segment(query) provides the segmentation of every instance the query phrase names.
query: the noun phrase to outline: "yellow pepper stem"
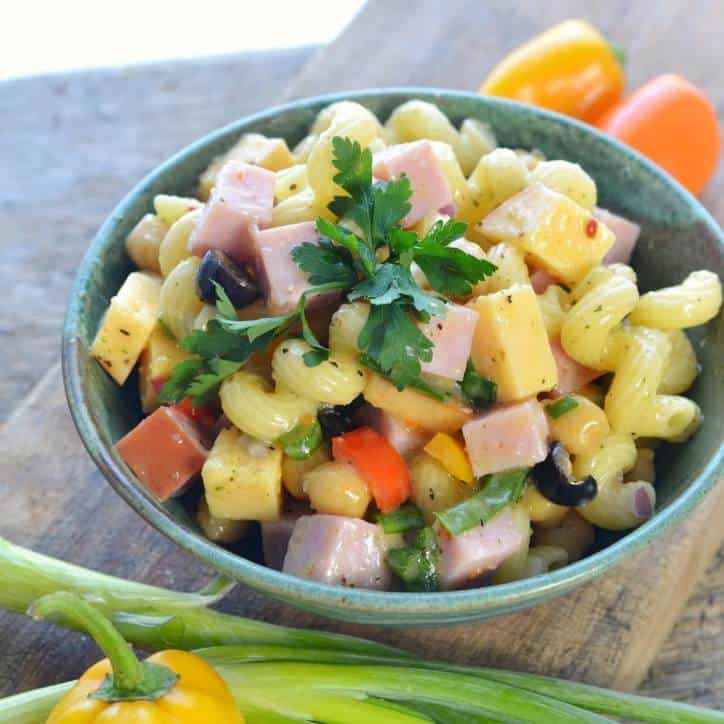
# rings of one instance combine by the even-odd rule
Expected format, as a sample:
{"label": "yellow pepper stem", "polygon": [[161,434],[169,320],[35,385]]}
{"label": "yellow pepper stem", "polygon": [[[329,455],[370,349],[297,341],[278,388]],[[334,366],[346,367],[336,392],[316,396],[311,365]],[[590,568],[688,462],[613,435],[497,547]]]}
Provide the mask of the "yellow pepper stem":
{"label": "yellow pepper stem", "polygon": [[27,613],[36,619],[54,619],[58,617],[72,626],[86,631],[95,641],[110,661],[113,673],[112,678],[104,688],[112,689],[113,694],[107,698],[117,699],[136,698],[134,692],[144,692],[138,698],[151,699],[163,695],[178,678],[169,669],[172,679],[169,687],[168,682],[159,682],[158,691],[149,691],[146,680],[148,673],[144,664],[136,656],[130,646],[107,618],[84,599],[72,593],[61,591],[43,596],[31,605]]}

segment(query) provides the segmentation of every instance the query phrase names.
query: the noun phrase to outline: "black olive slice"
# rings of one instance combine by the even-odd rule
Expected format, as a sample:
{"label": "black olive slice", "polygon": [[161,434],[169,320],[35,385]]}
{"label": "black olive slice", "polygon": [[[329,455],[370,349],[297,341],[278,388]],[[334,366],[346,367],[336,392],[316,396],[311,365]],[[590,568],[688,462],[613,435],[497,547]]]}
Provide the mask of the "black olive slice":
{"label": "black olive slice", "polygon": [[317,413],[317,417],[323,432],[327,439],[338,436],[355,429],[360,426],[356,414],[364,400],[361,395],[347,405],[338,405],[326,407],[322,407]]}
{"label": "black olive slice", "polygon": [[219,284],[225,291],[235,308],[241,308],[250,304],[259,296],[259,289],[257,285],[243,269],[226,254],[218,250],[208,250],[203,257],[196,276],[196,286],[200,298],[209,303],[214,304],[217,298],[216,289],[213,282]]}
{"label": "black olive slice", "polygon": [[594,499],[597,494],[597,483],[594,477],[588,476],[579,481],[573,480],[570,457],[567,451],[561,443],[553,442],[549,449],[549,453],[544,461],[535,465],[532,473],[535,484],[541,494],[547,499],[556,504],[568,506],[579,506],[587,503]]}

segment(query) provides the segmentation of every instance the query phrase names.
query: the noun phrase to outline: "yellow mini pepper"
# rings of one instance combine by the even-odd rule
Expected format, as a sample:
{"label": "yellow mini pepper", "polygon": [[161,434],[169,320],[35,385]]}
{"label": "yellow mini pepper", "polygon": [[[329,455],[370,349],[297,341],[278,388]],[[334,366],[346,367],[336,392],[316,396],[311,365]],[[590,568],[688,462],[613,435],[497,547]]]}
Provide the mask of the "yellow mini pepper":
{"label": "yellow mini pepper", "polygon": [[438,433],[424,446],[424,451],[439,462],[452,476],[470,485],[474,482],[473,471],[464,447],[461,443],[450,435],[445,433]]}
{"label": "yellow mini pepper", "polygon": [[567,20],[538,35],[511,53],[496,66],[480,88],[480,93],[512,99],[555,111],[586,121],[591,122],[621,97],[624,84],[624,74],[615,50],[589,23],[581,20]]}
{"label": "yellow mini pepper", "polygon": [[58,614],[77,627],[87,630],[109,657],[90,667],[74,686],[58,703],[50,714],[46,724],[128,724],[142,722],[146,724],[166,724],[171,721],[181,724],[244,724],[244,720],[225,682],[211,666],[202,659],[188,652],[172,650],[156,653],[143,662],[139,661],[121,635],[103,615],[82,598],[66,592],[56,592],[41,598],[29,610],[35,618],[44,618]]}

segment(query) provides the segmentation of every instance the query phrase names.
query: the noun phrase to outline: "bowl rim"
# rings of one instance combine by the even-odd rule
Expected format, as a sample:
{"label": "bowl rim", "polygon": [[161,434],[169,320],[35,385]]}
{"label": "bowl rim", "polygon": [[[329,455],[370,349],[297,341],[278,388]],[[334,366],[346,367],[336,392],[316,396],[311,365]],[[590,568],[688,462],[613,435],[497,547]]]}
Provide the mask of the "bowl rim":
{"label": "bowl rim", "polygon": [[84,255],[76,275],[64,322],[62,344],[62,370],[66,397],[74,424],[88,453],[115,491],[145,520],[185,550],[214,568],[266,594],[330,616],[377,613],[397,618],[389,621],[374,619],[380,625],[406,623],[399,617],[412,616],[411,624],[460,621],[512,612],[543,602],[594,578],[614,566],[683,519],[715,484],[724,470],[724,441],[689,487],[650,519],[609,546],[565,567],[532,578],[480,588],[419,594],[346,588],[296,577],[254,562],[215,544],[177,521],[135,481],[127,468],[116,460],[99,435],[94,416],[83,389],[79,331],[80,302],[96,256],[114,231],[114,223],[135,201],[138,194],[158,177],[183,163],[203,148],[235,131],[240,133],[247,126],[272,119],[280,113],[347,100],[358,101],[388,95],[403,95],[411,99],[462,98],[493,107],[498,106],[572,126],[597,137],[659,178],[662,182],[685,196],[690,207],[713,231],[720,245],[724,248],[724,235],[717,223],[701,203],[675,180],[646,158],[618,141],[583,123],[559,114],[512,101],[457,90],[415,87],[390,87],[334,93],[298,99],[246,116],[204,135],[152,170],[127,193],[103,223]]}

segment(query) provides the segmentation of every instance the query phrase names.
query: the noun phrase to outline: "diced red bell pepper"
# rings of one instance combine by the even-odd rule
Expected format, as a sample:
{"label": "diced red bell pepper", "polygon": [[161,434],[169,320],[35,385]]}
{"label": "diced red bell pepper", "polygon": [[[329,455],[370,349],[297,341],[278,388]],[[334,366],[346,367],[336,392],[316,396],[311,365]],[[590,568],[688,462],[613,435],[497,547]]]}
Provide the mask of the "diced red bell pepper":
{"label": "diced red bell pepper", "polygon": [[161,390],[165,384],[169,380],[168,376],[161,376],[155,377],[150,379],[150,384],[153,390],[157,395]]}
{"label": "diced red bell pepper", "polygon": [[362,427],[332,439],[333,459],[349,462],[366,482],[378,508],[383,512],[388,512],[397,508],[409,498],[412,492],[409,469],[403,458],[391,444],[380,433],[369,427]]}
{"label": "diced red bell pepper", "polygon": [[206,405],[194,406],[191,397],[185,397],[178,403],[172,406],[187,417],[200,425],[203,429],[207,431],[213,428],[216,424],[218,416],[214,412],[213,407]]}

